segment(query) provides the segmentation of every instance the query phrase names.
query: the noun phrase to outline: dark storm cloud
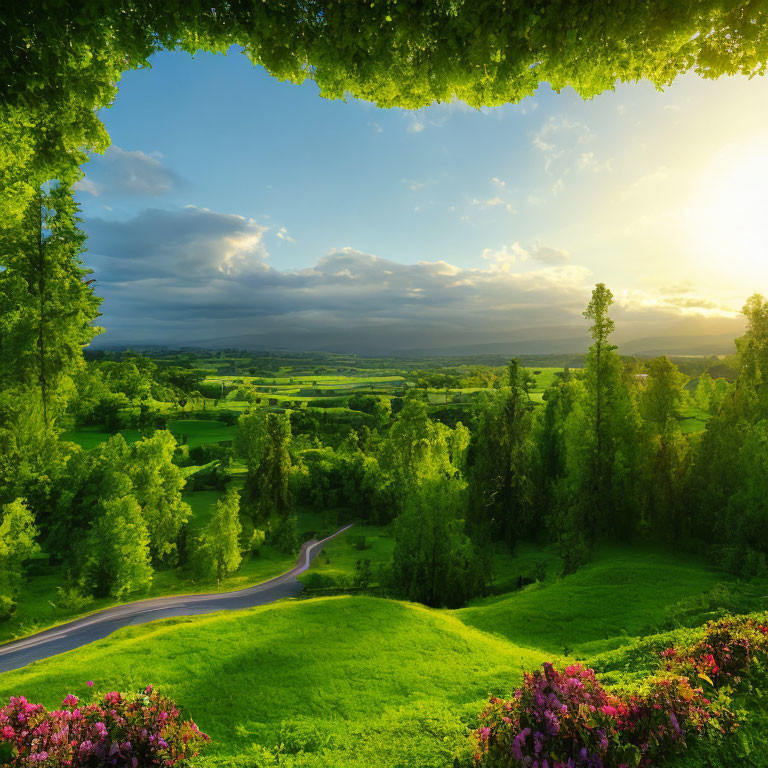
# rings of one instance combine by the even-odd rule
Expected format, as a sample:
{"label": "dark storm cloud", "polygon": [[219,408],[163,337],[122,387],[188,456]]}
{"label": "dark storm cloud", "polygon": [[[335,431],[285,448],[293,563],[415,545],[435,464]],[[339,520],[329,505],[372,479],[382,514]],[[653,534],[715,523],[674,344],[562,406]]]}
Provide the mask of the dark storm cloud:
{"label": "dark storm cloud", "polygon": [[[271,266],[264,239],[268,229],[247,218],[193,207],[170,211],[150,209],[125,222],[89,219],[89,265],[94,269],[100,295],[105,296],[103,324],[110,330],[104,341],[112,340],[177,344],[229,338],[249,339],[273,346],[344,348],[374,351],[490,341],[507,338],[562,337],[583,332],[581,312],[589,296],[591,282],[588,269],[567,262],[567,253],[537,245],[529,270],[513,271],[508,260],[498,259],[481,269],[460,268],[441,260],[404,264],[348,248],[333,251],[305,269],[283,270]],[[658,306],[634,313],[637,319],[658,310]],[[626,302],[617,308],[618,316],[630,311]]]}

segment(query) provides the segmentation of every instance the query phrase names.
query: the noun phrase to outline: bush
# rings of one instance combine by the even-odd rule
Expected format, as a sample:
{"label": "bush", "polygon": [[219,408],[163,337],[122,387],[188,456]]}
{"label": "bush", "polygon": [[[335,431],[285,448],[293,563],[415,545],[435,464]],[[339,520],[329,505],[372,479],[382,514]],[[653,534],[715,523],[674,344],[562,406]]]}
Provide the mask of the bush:
{"label": "bush", "polygon": [[192,720],[181,720],[181,713],[172,700],[161,696],[149,685],[142,693],[125,695],[118,692],[108,693],[88,704],[82,704],[71,694],[65,698],[60,709],[48,712],[41,704],[31,704],[23,696],[15,697],[0,711],[0,744],[9,755],[5,764],[11,763],[18,768],[59,768],[63,766],[113,766],[124,767],[155,766],[159,768],[182,767],[189,763],[209,737],[200,731]]}
{"label": "bush", "polygon": [[685,677],[669,676],[649,680],[643,690],[625,697],[607,692],[596,679],[594,671],[576,664],[559,671],[546,662],[541,669],[525,675],[523,685],[510,701],[493,697],[480,718],[485,722],[475,733],[475,764],[495,768],[523,766],[561,768],[625,768],[657,765],[659,761],[685,745],[687,737],[700,734],[709,724],[713,714],[701,689],[694,689]]}
{"label": "bush", "polygon": [[83,609],[92,601],[92,597],[82,593],[78,587],[74,586],[57,587],[57,596],[56,607],[68,611],[79,611]]}
{"label": "bush", "polygon": [[2,595],[0,598],[0,621],[7,621],[12,616],[16,609],[16,601],[12,598],[6,595]]}
{"label": "bush", "polygon": [[[735,716],[730,710],[730,693],[752,667],[761,668],[768,656],[768,616],[753,617],[730,617],[707,625],[703,635],[684,646],[668,648],[661,652],[662,665],[658,672],[632,688],[616,693],[608,692],[597,680],[593,670],[574,665],[559,672],[548,662],[539,670],[525,675],[523,685],[510,700],[492,697],[488,708],[480,716],[482,724],[473,734],[474,763],[489,768],[594,768],[647,768],[661,764],[700,736],[719,738],[736,728]],[[698,684],[706,681],[713,693],[706,695]]]}

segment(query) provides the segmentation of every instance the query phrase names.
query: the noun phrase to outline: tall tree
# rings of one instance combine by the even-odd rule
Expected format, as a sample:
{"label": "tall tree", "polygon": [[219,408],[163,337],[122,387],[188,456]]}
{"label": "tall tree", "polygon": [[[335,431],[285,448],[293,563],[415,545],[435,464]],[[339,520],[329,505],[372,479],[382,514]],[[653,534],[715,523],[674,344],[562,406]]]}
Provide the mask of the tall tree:
{"label": "tall tree", "polygon": [[682,536],[690,533],[690,523],[688,510],[690,503],[688,483],[692,457],[691,445],[682,434],[680,423],[683,408],[689,400],[685,387],[688,379],[666,356],[653,359],[646,364],[647,380],[638,398],[640,413],[644,421],[644,430],[642,446],[647,447],[647,472],[644,484],[646,489],[645,500],[647,525],[653,537],[665,541],[679,541]]}
{"label": "tall tree", "polygon": [[595,288],[584,316],[593,322],[589,332],[593,340],[587,356],[583,378],[583,395],[575,404],[564,426],[564,435],[567,448],[565,473],[558,486],[558,535],[567,570],[571,570],[583,561],[592,543],[600,536],[625,536],[631,533],[640,522],[639,477],[641,467],[638,440],[640,425],[635,398],[636,383],[633,377],[628,375],[609,338],[615,326],[608,313],[614,297],[604,284],[600,283]]}
{"label": "tall tree", "polygon": [[471,480],[471,509],[468,519],[470,533],[476,541],[503,539],[512,549],[532,522],[531,517],[533,489],[531,476],[533,444],[532,440],[533,406],[528,395],[528,376],[515,359],[508,365],[507,386],[488,395],[481,403],[476,423],[470,453],[472,463]]}
{"label": "tall tree", "polygon": [[186,481],[173,459],[177,444],[172,434],[165,430],[159,430],[152,436],[137,442],[133,445],[126,469],[132,485],[132,494],[141,508],[149,533],[152,556],[156,563],[175,564],[178,552],[177,546],[179,535],[191,512],[189,505],[183,500],[182,493]]}
{"label": "tall tree", "polygon": [[21,499],[16,500],[3,506],[0,521],[0,618],[7,617],[12,613],[23,581],[22,564],[40,549],[37,540],[38,531],[35,525],[33,515]]}
{"label": "tall tree", "polygon": [[54,417],[62,385],[82,364],[82,349],[101,329],[93,326],[101,300],[93,295],[92,280],[85,280],[90,271],[82,267],[85,236],[79,228],[78,209],[68,188],[54,183],[47,191],[40,191],[30,203],[20,225],[0,227],[0,265],[6,268],[0,271],[0,370],[0,380],[8,386],[18,386],[36,392],[41,404],[44,423],[48,426]]}
{"label": "tall tree", "polygon": [[240,549],[240,536],[242,529],[239,514],[240,500],[239,493],[233,489],[229,489],[223,498],[218,500],[213,516],[203,531],[201,546],[201,554],[208,566],[215,575],[218,583],[229,574],[237,570],[242,560]]}
{"label": "tall tree", "polygon": [[248,464],[248,471],[244,491],[247,506],[255,522],[266,520],[274,514],[287,516],[292,506],[290,487],[290,480],[292,463],[290,454],[291,436],[290,418],[286,415],[269,413],[263,422],[259,410],[251,414],[238,433],[241,449],[245,453]]}
{"label": "tall tree", "polygon": [[145,590],[150,586],[153,572],[150,557],[150,538],[140,506],[131,495],[104,500],[87,537],[82,580],[85,591],[100,596],[109,595],[116,598]]}
{"label": "tall tree", "polygon": [[477,559],[478,553],[464,531],[462,512],[465,506],[465,484],[459,477],[443,478],[435,476],[423,480],[404,501],[404,510],[395,522],[395,542],[390,577],[392,588],[401,597],[439,607],[458,607],[482,589],[482,569]]}

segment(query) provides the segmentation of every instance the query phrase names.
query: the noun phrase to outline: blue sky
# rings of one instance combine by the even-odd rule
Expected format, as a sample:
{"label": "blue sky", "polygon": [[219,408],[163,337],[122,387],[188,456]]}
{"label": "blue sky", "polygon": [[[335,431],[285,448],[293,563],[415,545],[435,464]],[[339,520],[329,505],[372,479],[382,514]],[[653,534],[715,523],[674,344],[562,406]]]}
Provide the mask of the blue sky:
{"label": "blue sky", "polygon": [[[378,351],[535,338],[564,339],[583,332],[580,312],[595,281],[606,281],[614,291],[625,337],[730,330],[741,302],[754,290],[768,290],[764,265],[766,133],[768,94],[765,81],[682,79],[662,94],[643,84],[625,86],[589,101],[544,88],[521,104],[476,111],[456,102],[412,112],[380,109],[368,103],[323,101],[313,83],[282,84],[235,51],[226,56],[163,53],[153,57],[151,69],[125,73],[114,105],[101,113],[114,146],[87,164],[78,194],[90,238],[88,262],[95,270],[104,303],[105,343],[120,341],[182,343],[251,335],[265,344]],[[732,202],[746,188],[747,206]]]}

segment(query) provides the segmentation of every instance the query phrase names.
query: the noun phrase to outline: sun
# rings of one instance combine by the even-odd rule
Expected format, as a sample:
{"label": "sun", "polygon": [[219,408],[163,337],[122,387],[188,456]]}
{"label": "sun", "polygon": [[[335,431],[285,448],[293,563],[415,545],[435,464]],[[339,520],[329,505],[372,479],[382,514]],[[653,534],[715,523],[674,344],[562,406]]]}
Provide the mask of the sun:
{"label": "sun", "polygon": [[763,140],[740,146],[730,145],[722,150],[699,176],[686,216],[697,250],[697,260],[702,266],[711,268],[722,280],[744,285],[750,290],[768,290],[768,135]]}

